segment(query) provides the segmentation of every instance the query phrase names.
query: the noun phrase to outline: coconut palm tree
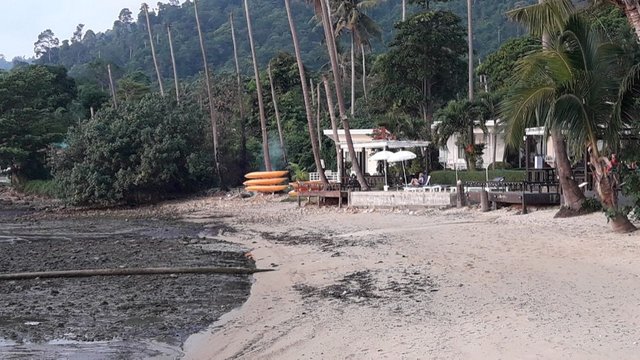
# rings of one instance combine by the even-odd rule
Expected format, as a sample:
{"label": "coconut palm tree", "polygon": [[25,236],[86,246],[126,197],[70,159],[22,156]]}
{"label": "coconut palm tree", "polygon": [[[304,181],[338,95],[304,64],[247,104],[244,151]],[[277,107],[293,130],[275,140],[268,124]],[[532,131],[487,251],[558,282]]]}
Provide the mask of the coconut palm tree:
{"label": "coconut palm tree", "polygon": [[465,99],[463,100],[453,100],[435,114],[436,121],[439,122],[434,131],[434,137],[435,143],[442,147],[445,146],[450,137],[457,133],[458,137],[458,145],[462,147],[467,165],[467,169],[471,171],[476,170],[476,161],[483,147],[475,143],[474,128],[479,127],[486,132],[486,128],[482,120],[479,109],[474,102]]}
{"label": "coconut palm tree", "polygon": [[[543,48],[548,48],[552,33],[556,34],[562,32],[569,18],[576,10],[571,0],[539,0],[538,4],[523,7],[507,13],[510,18],[526,26],[532,35],[542,38]],[[550,128],[549,133],[551,137],[555,153],[555,165],[564,201],[564,207],[577,212],[581,209],[586,198],[574,179],[565,142],[565,137],[559,129]],[[537,120],[534,126],[544,122],[547,115],[546,109],[537,109],[535,113]]]}
{"label": "coconut palm tree", "polygon": [[298,67],[306,113],[310,138],[314,160],[321,182],[325,184],[329,184],[322,167],[319,149],[314,127],[313,118],[313,113],[304,67],[302,61],[296,27],[292,15],[290,7],[290,0],[285,0],[285,4],[293,42]]}
{"label": "coconut palm tree", "polygon": [[263,154],[266,171],[272,171],[271,158],[270,160],[268,137],[266,119],[262,94],[262,90],[259,70],[258,66],[259,66],[254,45],[251,20],[248,5],[248,1],[244,0],[244,6],[247,24],[247,26],[251,51],[254,70],[254,74],[256,83],[256,87],[259,109],[259,114],[261,127],[262,139]]}
{"label": "coconut palm tree", "polygon": [[608,215],[614,232],[629,232],[637,229],[619,208],[617,198],[618,176],[611,168],[609,161],[598,148],[599,139],[606,144],[605,150],[618,148],[620,130],[624,124],[620,112],[619,99],[629,95],[625,92],[627,81],[623,81],[619,59],[621,51],[616,45],[607,42],[584,20],[577,15],[572,15],[568,19],[562,32],[550,38],[547,48],[527,56],[518,63],[515,79],[516,83],[504,104],[504,115],[508,120],[507,139],[513,143],[521,138],[525,127],[534,123],[538,114],[544,114],[544,128],[567,134],[567,146],[578,153],[586,146],[590,154],[590,163],[594,171],[595,188]]}
{"label": "coconut palm tree", "polygon": [[323,27],[325,34],[325,42],[327,46],[331,64],[338,104],[339,113],[343,127],[350,157],[352,169],[355,173],[362,190],[371,190],[359,165],[350,131],[349,119],[346,113],[346,109],[342,87],[340,86],[341,81],[337,57],[336,45],[332,30],[330,19],[330,9],[328,0],[314,0],[314,5],[316,10],[316,14],[322,21]]}
{"label": "coconut palm tree", "polygon": [[158,64],[156,55],[154,42],[152,33],[150,21],[148,13],[148,6],[146,3],[142,3],[141,8],[144,11],[146,19],[147,27],[152,55],[152,57],[156,73],[160,91],[161,96],[164,96],[164,92],[162,80]]}
{"label": "coconut palm tree", "polygon": [[366,73],[365,48],[371,50],[371,39],[375,39],[382,40],[382,30],[374,21],[364,13],[364,10],[378,5],[381,0],[338,0],[335,5],[334,15],[337,19],[335,33],[337,35],[341,34],[344,30],[348,30],[350,34],[351,48],[350,47],[351,63],[351,115],[353,116],[355,112],[355,59],[356,51],[361,52],[363,67],[363,88],[366,97]]}

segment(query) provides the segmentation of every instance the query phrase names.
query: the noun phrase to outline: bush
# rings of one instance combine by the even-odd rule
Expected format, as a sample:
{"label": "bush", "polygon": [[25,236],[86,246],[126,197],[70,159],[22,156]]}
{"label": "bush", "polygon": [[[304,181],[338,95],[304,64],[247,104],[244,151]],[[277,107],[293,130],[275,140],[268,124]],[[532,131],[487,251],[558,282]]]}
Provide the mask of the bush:
{"label": "bush", "polygon": [[163,98],[156,94],[149,94],[139,101],[122,103],[117,109],[105,108],[98,112],[94,118],[71,129],[67,137],[68,148],[54,155],[52,165],[55,180],[60,186],[64,197],[73,203],[108,205],[120,203],[139,203],[166,197],[167,195],[194,191],[211,185],[213,171],[211,151],[207,145],[208,123],[203,113],[196,104],[183,100],[179,105],[168,97]]}
{"label": "bush", "polygon": [[31,195],[35,195],[47,197],[52,198],[59,198],[62,196],[62,192],[58,183],[52,180],[31,180],[25,182],[19,189],[20,191]]}

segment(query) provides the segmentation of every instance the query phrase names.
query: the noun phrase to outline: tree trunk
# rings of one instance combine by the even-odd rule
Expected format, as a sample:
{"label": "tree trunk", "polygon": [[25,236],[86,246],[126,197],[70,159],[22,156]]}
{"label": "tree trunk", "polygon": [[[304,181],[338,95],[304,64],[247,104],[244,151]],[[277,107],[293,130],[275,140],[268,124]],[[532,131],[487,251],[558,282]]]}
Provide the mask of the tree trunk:
{"label": "tree trunk", "polygon": [[362,77],[363,91],[365,100],[368,100],[367,90],[366,83],[366,62],[364,46],[362,43],[361,46],[362,68]]}
{"label": "tree trunk", "polygon": [[268,76],[269,78],[273,105],[275,114],[280,143],[283,155],[283,159],[286,167],[288,163],[286,152],[286,150],[283,133],[281,125],[281,120],[277,102],[275,89],[274,86],[270,63],[268,66]]}
{"label": "tree trunk", "polygon": [[594,170],[594,185],[603,207],[606,211],[609,221],[611,222],[612,230],[617,233],[626,233],[634,231],[638,229],[631,223],[626,215],[620,211],[618,201],[618,194],[617,190],[619,184],[618,171],[613,164],[610,163],[608,159],[604,157],[600,157],[594,149],[592,143],[591,150],[591,164]]}
{"label": "tree trunk", "polygon": [[551,129],[550,133],[555,151],[555,165],[563,195],[565,207],[575,211],[580,210],[586,198],[576,182],[573,178],[573,175],[570,162],[567,155],[567,151],[564,137],[559,130]]}
{"label": "tree trunk", "polygon": [[468,98],[470,102],[474,100],[474,79],[473,48],[473,37],[472,14],[472,0],[467,0],[467,9],[468,41]]}
{"label": "tree trunk", "polygon": [[405,21],[406,19],[406,0],[402,0],[402,21]]}
{"label": "tree trunk", "polygon": [[290,0],[285,0],[285,4],[296,57],[302,89],[310,137],[313,155],[315,163],[320,179],[323,184],[329,184],[321,165],[320,157],[313,121],[313,115],[306,78],[304,66],[302,61],[297,33],[294,21],[293,20],[290,7]]}
{"label": "tree trunk", "polygon": [[107,66],[109,81],[109,86],[112,97],[112,101],[113,103],[114,109],[117,109],[117,104],[115,87],[114,84],[111,70],[111,66],[109,63]]}
{"label": "tree trunk", "polygon": [[321,122],[321,107],[320,98],[321,100],[320,84],[317,84],[316,89],[316,107],[317,105],[316,115],[317,137],[319,150],[321,153],[322,149],[322,143]]}
{"label": "tree trunk", "polygon": [[244,0],[245,13],[246,17],[248,32],[253,64],[255,77],[260,119],[262,136],[264,162],[266,171],[272,171],[272,168],[269,151],[268,136],[266,120],[262,95],[262,91],[259,73],[257,57],[253,40],[251,21],[248,6],[248,0]]}
{"label": "tree trunk", "polygon": [[169,42],[170,52],[173,70],[176,95],[176,100],[178,104],[180,103],[179,92],[179,86],[177,73],[177,69],[174,52],[172,40],[171,27],[170,25],[167,25],[168,40]]}
{"label": "tree trunk", "polygon": [[145,14],[148,32],[150,41],[152,56],[159,86],[161,96],[164,96],[164,92],[162,80],[156,56],[155,49],[151,27],[148,12],[148,7],[146,3],[143,3],[142,6]]}
{"label": "tree trunk", "polygon": [[212,128],[212,138],[214,157],[216,172],[219,178],[221,184],[223,183],[222,174],[220,170],[220,166],[218,150],[218,134],[217,119],[215,115],[215,110],[213,101],[213,97],[211,89],[210,78],[203,36],[202,35],[197,6],[197,1],[193,0],[197,29],[199,37],[199,40],[203,61],[205,81],[209,105],[209,111]]}
{"label": "tree trunk", "polygon": [[240,118],[241,138],[241,168],[243,171],[247,170],[247,162],[248,154],[247,156],[246,137],[247,139],[246,130],[246,123],[244,115],[244,107],[242,85],[239,62],[238,58],[237,45],[235,34],[235,29],[233,19],[233,13],[229,14],[232,39],[234,58],[236,72],[238,104]]}
{"label": "tree trunk", "polygon": [[353,30],[351,32],[351,55],[350,53],[351,59],[351,104],[350,113],[353,118],[355,111],[355,56],[355,34]]}
{"label": "tree trunk", "polygon": [[496,118],[494,121],[493,135],[492,138],[492,170],[495,170],[495,166],[497,153],[497,139],[498,121]]}
{"label": "tree trunk", "polygon": [[630,26],[634,31],[639,41],[640,39],[640,9],[637,2],[631,3],[633,2],[622,0],[610,0],[619,7],[623,9],[624,12]]}
{"label": "tree trunk", "polygon": [[340,117],[343,125],[346,140],[351,160],[351,166],[355,173],[362,190],[368,191],[370,188],[359,165],[350,131],[349,120],[346,114],[346,109],[344,101],[344,95],[342,91],[340,75],[339,71],[335,41],[331,27],[329,15],[329,3],[325,0],[318,0],[324,2],[322,7],[322,18],[326,42],[331,62],[332,70],[336,87],[337,98]]}
{"label": "tree trunk", "polygon": [[331,124],[333,136],[335,140],[336,155],[337,165],[337,169],[339,176],[341,182],[344,177],[343,160],[337,123],[335,115],[333,100],[331,95],[331,91],[329,82],[326,75],[323,75],[322,77],[324,85],[327,103]]}

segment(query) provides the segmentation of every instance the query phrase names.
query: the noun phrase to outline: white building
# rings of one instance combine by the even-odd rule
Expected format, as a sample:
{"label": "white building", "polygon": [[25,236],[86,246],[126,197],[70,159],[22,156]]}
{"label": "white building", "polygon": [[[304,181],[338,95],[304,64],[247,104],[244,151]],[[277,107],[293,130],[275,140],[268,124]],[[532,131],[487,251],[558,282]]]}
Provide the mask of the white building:
{"label": "white building", "polygon": [[[486,133],[479,127],[474,128],[474,142],[477,144],[484,143],[485,147],[483,152],[481,168],[485,168],[494,162],[494,150],[495,152],[495,162],[503,162],[506,148],[503,134],[496,127],[496,121],[490,120],[486,122],[487,133]],[[458,145],[458,135],[454,134],[449,138],[445,147],[441,147],[439,151],[439,161],[446,169],[467,169],[464,153],[464,149],[462,145]],[[435,129],[437,123],[432,127]]]}

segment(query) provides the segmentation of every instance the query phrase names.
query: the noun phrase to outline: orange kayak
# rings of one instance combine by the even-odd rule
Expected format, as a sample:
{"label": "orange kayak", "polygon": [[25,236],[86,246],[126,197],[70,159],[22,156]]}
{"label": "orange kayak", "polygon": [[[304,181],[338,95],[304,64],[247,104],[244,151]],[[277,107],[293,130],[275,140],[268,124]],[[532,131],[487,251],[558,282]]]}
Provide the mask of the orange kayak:
{"label": "orange kayak", "polygon": [[281,170],[283,171],[264,171],[252,172],[245,175],[246,179],[259,179],[278,178],[283,177],[288,175],[290,173],[286,170]]}
{"label": "orange kayak", "polygon": [[247,186],[245,189],[248,191],[263,192],[269,193],[267,192],[279,192],[284,190],[288,188],[288,185],[251,185],[253,186]]}
{"label": "orange kayak", "polygon": [[243,183],[245,186],[260,185],[276,185],[281,184],[287,180],[286,176],[280,178],[274,178],[258,179],[254,179],[248,180]]}

